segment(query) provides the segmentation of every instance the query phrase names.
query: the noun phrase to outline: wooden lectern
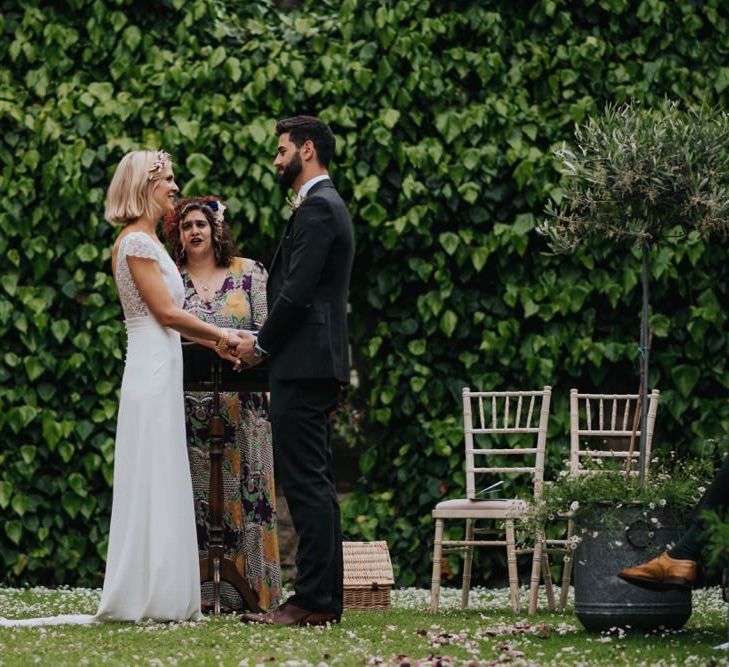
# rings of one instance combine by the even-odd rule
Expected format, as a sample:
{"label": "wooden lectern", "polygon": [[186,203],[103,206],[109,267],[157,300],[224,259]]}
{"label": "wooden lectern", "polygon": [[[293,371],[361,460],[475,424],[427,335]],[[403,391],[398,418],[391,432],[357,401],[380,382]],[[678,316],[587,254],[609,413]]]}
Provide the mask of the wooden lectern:
{"label": "wooden lectern", "polygon": [[208,557],[200,559],[200,583],[213,581],[214,614],[221,614],[220,582],[224,581],[232,585],[242,597],[251,612],[262,612],[256,594],[245,579],[240,574],[233,559],[225,555],[224,540],[223,508],[224,504],[222,463],[224,442],[224,421],[220,414],[220,392],[260,392],[268,390],[268,374],[265,361],[254,368],[238,372],[234,371],[231,362],[222,359],[211,349],[196,343],[182,341],[184,371],[183,386],[185,391],[213,393],[213,412],[208,425],[210,459],[209,504],[210,523]]}

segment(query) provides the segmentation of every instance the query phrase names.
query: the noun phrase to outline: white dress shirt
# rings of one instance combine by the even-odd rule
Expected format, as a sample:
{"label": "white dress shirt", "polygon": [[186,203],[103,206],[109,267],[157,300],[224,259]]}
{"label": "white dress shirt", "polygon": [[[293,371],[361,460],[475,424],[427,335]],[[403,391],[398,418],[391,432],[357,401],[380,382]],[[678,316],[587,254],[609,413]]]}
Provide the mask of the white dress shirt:
{"label": "white dress shirt", "polygon": [[317,183],[330,178],[328,174],[322,174],[314,177],[305,182],[301,187],[295,198],[294,203],[294,207],[298,207],[301,203],[306,197],[310,189]]}

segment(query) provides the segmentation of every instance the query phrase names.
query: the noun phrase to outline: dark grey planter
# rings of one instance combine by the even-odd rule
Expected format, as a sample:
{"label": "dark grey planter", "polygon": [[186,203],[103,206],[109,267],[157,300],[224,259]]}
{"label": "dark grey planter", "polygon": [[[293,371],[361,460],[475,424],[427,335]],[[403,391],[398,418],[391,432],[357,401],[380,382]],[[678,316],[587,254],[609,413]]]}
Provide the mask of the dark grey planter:
{"label": "dark grey planter", "polygon": [[607,506],[594,512],[580,514],[576,520],[577,535],[583,539],[574,553],[574,586],[576,615],[587,630],[602,631],[617,627],[648,631],[662,628],[679,629],[688,621],[692,611],[690,590],[682,591],[654,592],[637,587],[618,578],[617,574],[620,569],[642,563],[659,554],[665,545],[676,540],[683,530],[674,515],[666,509],[646,510],[632,506],[619,509]]}

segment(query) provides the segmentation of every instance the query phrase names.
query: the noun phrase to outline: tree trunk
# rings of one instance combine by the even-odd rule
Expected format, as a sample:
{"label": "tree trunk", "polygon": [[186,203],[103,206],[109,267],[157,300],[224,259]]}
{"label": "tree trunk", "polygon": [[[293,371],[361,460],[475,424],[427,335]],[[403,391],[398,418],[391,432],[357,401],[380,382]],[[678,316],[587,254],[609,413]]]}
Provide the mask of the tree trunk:
{"label": "tree trunk", "polygon": [[649,387],[648,388],[649,372],[650,346],[648,316],[649,308],[649,281],[648,262],[649,246],[645,241],[642,246],[642,309],[640,343],[640,385],[643,390],[641,398],[642,404],[640,446],[640,481],[645,480],[647,464],[646,458],[647,426],[648,403]]}

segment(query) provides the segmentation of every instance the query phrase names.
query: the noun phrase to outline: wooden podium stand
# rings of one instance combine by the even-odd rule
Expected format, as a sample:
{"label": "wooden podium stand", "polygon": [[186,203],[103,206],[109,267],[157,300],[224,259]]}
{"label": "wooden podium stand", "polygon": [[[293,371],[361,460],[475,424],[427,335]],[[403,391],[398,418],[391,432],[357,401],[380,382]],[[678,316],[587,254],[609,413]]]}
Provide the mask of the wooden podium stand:
{"label": "wooden podium stand", "polygon": [[240,574],[233,559],[225,555],[223,513],[223,479],[222,464],[224,441],[224,421],[220,414],[220,392],[260,392],[268,390],[268,373],[264,362],[253,368],[239,373],[234,371],[230,362],[222,359],[211,349],[196,343],[182,341],[184,371],[183,386],[185,391],[213,393],[213,412],[208,425],[210,461],[209,502],[210,524],[208,556],[200,559],[200,583],[213,581],[213,614],[221,614],[220,582],[224,581],[232,585],[242,597],[251,612],[262,612],[256,594],[245,579]]}

